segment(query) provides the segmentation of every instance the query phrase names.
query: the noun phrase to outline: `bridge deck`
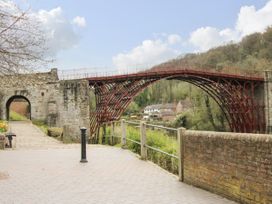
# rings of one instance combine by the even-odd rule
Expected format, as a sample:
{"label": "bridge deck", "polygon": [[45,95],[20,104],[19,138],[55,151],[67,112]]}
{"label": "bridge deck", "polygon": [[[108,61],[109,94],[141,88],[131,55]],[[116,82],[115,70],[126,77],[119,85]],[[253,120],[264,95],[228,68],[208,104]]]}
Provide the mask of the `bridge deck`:
{"label": "bridge deck", "polygon": [[[234,203],[211,193],[179,182],[176,177],[153,164],[139,159],[127,150],[123,150],[119,148],[93,145],[88,147],[88,163],[84,164],[79,163],[80,153],[79,145],[64,145],[57,142],[52,142],[50,137],[48,141],[42,133],[38,134],[36,129],[29,124],[22,125],[16,122],[11,129],[17,133],[19,149],[12,151],[0,151],[0,162],[1,166],[0,171],[0,203],[24,203],[28,204],[35,203],[114,203],[118,204],[141,203],[150,203],[167,204],[171,203],[196,204],[208,204],[212,203],[223,204],[227,204]],[[35,132],[35,137],[28,137],[32,130]],[[29,146],[19,144],[24,144],[28,140]],[[40,141],[45,141],[43,146]]]}
{"label": "bridge deck", "polygon": [[183,69],[173,70],[169,69],[171,70],[148,71],[135,73],[118,75],[108,76],[94,77],[90,77],[86,79],[92,84],[104,81],[113,81],[115,82],[120,81],[124,81],[132,79],[147,79],[151,78],[153,79],[160,78],[164,78],[174,76],[184,76],[188,75],[197,76],[207,77],[212,79],[216,78],[229,79],[233,79],[241,81],[264,81],[264,78],[258,75],[254,74],[248,75],[250,74],[244,74],[238,73],[240,74],[230,73],[225,73],[213,71],[203,71],[197,70]]}

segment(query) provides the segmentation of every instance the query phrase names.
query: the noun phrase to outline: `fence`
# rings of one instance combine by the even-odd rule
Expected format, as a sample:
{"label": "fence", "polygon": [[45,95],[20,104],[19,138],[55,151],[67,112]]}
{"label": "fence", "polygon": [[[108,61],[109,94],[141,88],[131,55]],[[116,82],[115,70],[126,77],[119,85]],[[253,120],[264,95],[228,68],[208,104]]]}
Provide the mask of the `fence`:
{"label": "fence", "polygon": [[[173,128],[165,127],[157,125],[149,124],[143,121],[129,121],[122,119],[120,123],[120,129],[118,134],[116,131],[116,125],[120,122],[110,123],[110,129],[108,132],[105,127],[104,133],[102,139],[102,143],[105,143],[105,139],[108,138],[109,144],[113,145],[116,138],[120,139],[122,149],[123,148],[129,148],[140,154],[141,159],[146,160],[150,160],[168,170],[173,173],[177,173],[181,182],[184,178],[183,169],[183,165],[184,153],[182,148],[182,144],[184,128]],[[172,149],[177,149],[170,151],[170,153],[159,148],[158,145],[153,146],[154,142],[152,139],[157,136],[150,137],[150,132],[146,129],[153,129],[152,131],[156,130],[165,131],[172,131],[172,136],[168,136],[163,139],[165,140],[169,140],[168,143],[173,145]],[[128,129],[128,125],[133,126],[135,130],[136,128],[139,135],[138,139],[133,138]],[[164,155],[162,158],[164,161],[159,160],[157,154],[150,152],[152,151]],[[176,172],[175,166],[177,164],[177,170]],[[169,167],[171,164],[171,168]]]}
{"label": "fence", "polygon": [[[106,67],[97,67],[78,69],[74,69],[58,70],[59,79],[63,80],[80,79],[96,77],[108,77],[112,76],[125,75],[141,73],[146,73],[146,74],[162,72],[167,71],[179,71],[183,70],[192,71],[207,71],[210,73],[216,74],[217,73],[233,75],[238,75],[248,77],[263,77],[263,71],[252,69],[248,69],[244,70],[237,67],[225,67],[211,66],[200,64],[186,64],[173,60],[175,61],[170,61],[157,66],[153,66],[146,64],[133,65],[122,69],[110,69]],[[103,72],[99,72],[98,70],[104,70]]]}
{"label": "fence", "polygon": [[[177,129],[147,124],[144,122],[136,122],[121,120],[121,126],[118,138],[121,138],[121,143],[122,147],[127,148],[128,143],[130,142],[139,146],[139,152],[142,159],[149,159],[148,154],[148,150],[156,151],[177,161],[179,180],[186,183],[205,189],[241,203],[252,204],[261,204],[272,203],[272,193],[271,189],[272,183],[272,162],[271,158],[272,152],[272,135],[241,133],[201,131],[186,130],[182,128]],[[159,148],[149,145],[148,140],[147,128],[151,128],[163,130],[168,130],[175,131],[177,138],[177,149],[176,154],[171,154]],[[139,141],[131,138],[128,125],[135,125],[139,134]],[[112,138],[116,137],[113,130]]]}

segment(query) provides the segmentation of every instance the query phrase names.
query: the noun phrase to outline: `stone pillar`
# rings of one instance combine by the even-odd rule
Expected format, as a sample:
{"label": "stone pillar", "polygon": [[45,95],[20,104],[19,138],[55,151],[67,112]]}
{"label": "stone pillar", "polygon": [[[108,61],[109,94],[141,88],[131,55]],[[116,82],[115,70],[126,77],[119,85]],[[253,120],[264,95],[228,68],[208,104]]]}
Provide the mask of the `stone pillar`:
{"label": "stone pillar", "polygon": [[264,85],[265,99],[265,107],[266,129],[266,133],[272,133],[272,72],[270,71],[265,71],[265,78],[264,76],[265,81]]}
{"label": "stone pillar", "polygon": [[90,122],[89,113],[90,115],[89,106],[89,85],[87,80],[64,80],[60,81],[60,85],[58,97],[59,97],[58,113],[59,117],[58,124],[59,127],[64,127],[63,136],[65,139],[73,141],[79,141],[80,137],[80,133],[79,128],[82,127],[87,127],[87,138],[90,134],[89,128]]}

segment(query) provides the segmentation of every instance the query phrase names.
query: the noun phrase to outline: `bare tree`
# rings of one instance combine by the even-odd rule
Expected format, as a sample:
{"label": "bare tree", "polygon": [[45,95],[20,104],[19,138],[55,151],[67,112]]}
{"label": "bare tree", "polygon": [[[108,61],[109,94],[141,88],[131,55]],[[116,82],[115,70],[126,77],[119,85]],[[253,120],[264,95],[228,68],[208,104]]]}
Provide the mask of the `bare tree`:
{"label": "bare tree", "polygon": [[27,11],[23,11],[17,7],[14,3],[10,1],[0,0],[0,75],[10,74],[17,73],[23,73],[31,71],[46,62],[44,55],[45,51],[45,37],[42,30],[39,26],[39,22],[35,19],[36,18]]}

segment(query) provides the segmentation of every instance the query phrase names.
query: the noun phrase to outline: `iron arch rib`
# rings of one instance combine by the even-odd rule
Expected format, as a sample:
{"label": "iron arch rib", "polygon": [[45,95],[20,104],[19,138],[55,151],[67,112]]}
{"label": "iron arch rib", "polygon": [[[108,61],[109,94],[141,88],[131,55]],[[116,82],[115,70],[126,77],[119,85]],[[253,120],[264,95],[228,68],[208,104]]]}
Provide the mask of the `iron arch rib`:
{"label": "iron arch rib", "polygon": [[96,101],[96,109],[91,114],[91,119],[90,123],[91,134],[94,134],[101,124],[112,121],[118,120],[127,107],[135,97],[143,90],[150,85],[162,79],[172,80],[173,79],[185,81],[194,85],[200,88],[213,98],[222,110],[229,124],[231,131],[236,132],[264,132],[264,115],[263,107],[254,97],[254,87],[263,82],[261,78],[256,78],[236,77],[232,75],[212,74],[201,72],[183,70],[178,72],[167,72],[165,71],[161,73],[147,72],[138,74],[114,76],[110,77],[105,77],[89,78],[89,84],[94,88]]}

